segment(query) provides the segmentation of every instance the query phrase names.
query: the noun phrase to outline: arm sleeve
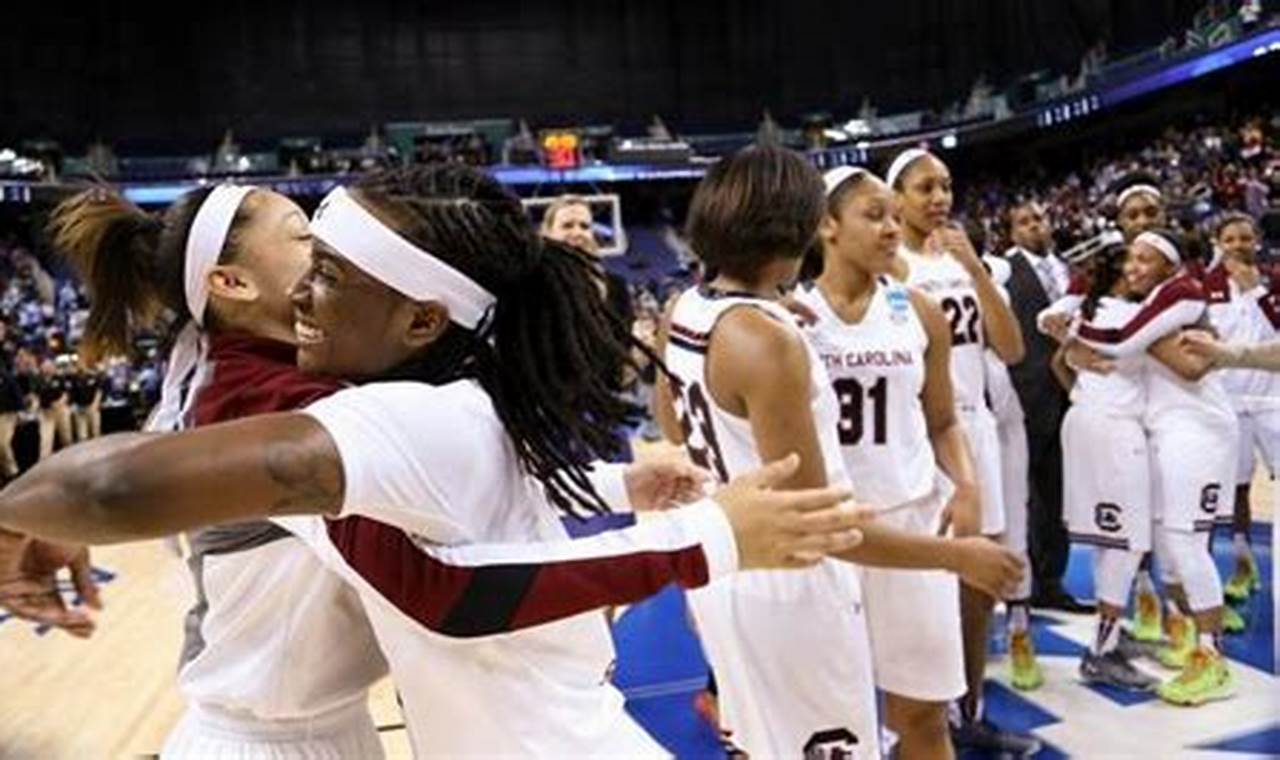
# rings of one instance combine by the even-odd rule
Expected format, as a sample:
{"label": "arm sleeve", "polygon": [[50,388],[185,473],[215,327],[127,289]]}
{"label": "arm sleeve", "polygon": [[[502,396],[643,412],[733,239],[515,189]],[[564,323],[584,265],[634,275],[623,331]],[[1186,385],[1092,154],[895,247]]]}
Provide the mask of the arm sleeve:
{"label": "arm sleeve", "polygon": [[450,637],[471,638],[509,633],[611,606],[638,602],[673,584],[692,589],[737,570],[737,549],[732,530],[721,508],[709,499],[672,511],[646,515],[633,527],[575,540],[566,539],[536,543],[485,543],[446,547],[425,545],[398,528],[359,515],[331,521],[315,518],[282,518],[277,521],[300,537],[341,575],[374,592],[428,630]]}
{"label": "arm sleeve", "polygon": [[1194,325],[1204,317],[1207,307],[1202,288],[1191,278],[1180,278],[1179,282],[1171,283],[1153,296],[1124,326],[1116,328],[1099,328],[1086,323],[1079,325],[1076,337],[1091,347],[1117,358],[1142,354],[1160,339],[1181,328]]}
{"label": "arm sleeve", "polygon": [[1037,329],[1042,333],[1047,334],[1046,325],[1047,319],[1056,315],[1063,315],[1071,318],[1077,313],[1084,300],[1083,295],[1069,294],[1060,298],[1037,315]]}
{"label": "arm sleeve", "polygon": [[625,476],[628,465],[623,463],[594,462],[587,476],[596,492],[610,509],[616,513],[629,513],[634,511],[628,493],[625,480]]}

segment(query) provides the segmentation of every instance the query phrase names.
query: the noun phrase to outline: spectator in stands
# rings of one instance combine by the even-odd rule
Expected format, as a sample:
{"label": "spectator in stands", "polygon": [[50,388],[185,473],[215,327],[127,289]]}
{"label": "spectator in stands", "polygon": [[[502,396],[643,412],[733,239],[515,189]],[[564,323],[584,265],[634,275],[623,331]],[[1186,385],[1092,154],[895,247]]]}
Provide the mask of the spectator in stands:
{"label": "spectator in stands", "polygon": [[[546,238],[569,244],[594,256],[599,257],[600,245],[593,228],[594,218],[589,204],[582,196],[566,195],[557,199],[548,206],[542,221],[541,234]],[[610,310],[623,321],[628,330],[632,329],[635,315],[626,281],[617,275],[609,272],[601,266],[599,270],[602,276],[605,298]]]}
{"label": "spectator in stands", "polygon": [[71,376],[69,393],[72,425],[74,438],[77,442],[97,437],[101,434],[101,418],[102,384],[99,374],[76,357],[74,370]]}
{"label": "spectator in stands", "polygon": [[44,358],[39,365],[37,392],[40,412],[39,421],[39,458],[42,460],[53,453],[55,436],[60,447],[68,446],[71,442],[70,416],[68,401],[69,386],[65,371],[52,358]]}

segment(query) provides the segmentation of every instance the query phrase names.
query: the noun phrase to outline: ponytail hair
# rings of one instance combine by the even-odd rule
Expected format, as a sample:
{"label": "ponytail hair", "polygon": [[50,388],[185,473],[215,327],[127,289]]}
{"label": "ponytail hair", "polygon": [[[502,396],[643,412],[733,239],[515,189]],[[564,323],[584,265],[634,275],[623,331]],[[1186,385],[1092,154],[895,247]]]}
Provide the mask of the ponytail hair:
{"label": "ponytail hair", "polygon": [[[128,353],[137,331],[182,326],[191,316],[186,304],[184,277],[186,240],[197,212],[214,187],[205,187],[184,194],[160,215],[148,213],[103,184],[83,191],[60,203],[53,211],[48,228],[54,250],[66,259],[90,293],[91,306],[80,351],[90,363],[107,355]],[[237,228],[248,218],[243,206],[237,213],[221,257],[228,260]]]}
{"label": "ponytail hair", "polygon": [[587,462],[615,457],[622,448],[616,429],[634,420],[640,410],[618,397],[618,379],[626,366],[638,370],[631,353],[636,348],[656,360],[606,306],[594,262],[587,254],[538,236],[518,199],[488,175],[465,166],[440,165],[391,170],[364,177],[353,188],[357,199],[409,241],[457,269],[498,297],[489,318],[473,330],[453,322],[422,359],[398,373],[433,385],[471,377],[486,390],[525,470],[546,484],[551,500],[571,514],[608,512],[608,508],[586,479]]}
{"label": "ponytail hair", "polygon": [[1108,246],[1094,255],[1092,259],[1093,264],[1089,277],[1088,291],[1081,305],[1081,312],[1088,321],[1095,317],[1098,305],[1102,298],[1111,294],[1116,284],[1123,276],[1124,263],[1128,248],[1123,243],[1115,243]]}

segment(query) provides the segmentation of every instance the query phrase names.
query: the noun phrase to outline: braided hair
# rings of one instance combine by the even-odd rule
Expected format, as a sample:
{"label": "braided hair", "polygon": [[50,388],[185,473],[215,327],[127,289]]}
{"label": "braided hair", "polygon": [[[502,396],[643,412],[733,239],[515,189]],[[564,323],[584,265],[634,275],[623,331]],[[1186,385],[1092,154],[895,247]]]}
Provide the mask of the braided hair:
{"label": "braided hair", "polygon": [[617,379],[625,366],[637,367],[632,351],[637,348],[652,360],[657,358],[625,328],[606,306],[593,260],[579,250],[540,238],[533,229],[518,198],[487,174],[459,164],[407,167],[370,175],[354,185],[354,194],[402,236],[463,273],[498,297],[491,314],[474,331],[453,322],[423,356],[396,371],[401,376],[437,385],[470,377],[487,392],[525,470],[546,484],[551,500],[572,516],[610,511],[586,478],[586,462],[615,457],[622,448],[616,429],[637,419],[640,409],[617,395]]}

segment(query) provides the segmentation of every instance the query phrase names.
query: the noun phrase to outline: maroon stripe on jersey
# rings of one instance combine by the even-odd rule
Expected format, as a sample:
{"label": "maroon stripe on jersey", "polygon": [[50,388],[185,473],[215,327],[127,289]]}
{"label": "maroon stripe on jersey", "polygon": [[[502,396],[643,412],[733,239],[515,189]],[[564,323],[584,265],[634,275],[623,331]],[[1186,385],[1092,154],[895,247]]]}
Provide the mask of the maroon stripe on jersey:
{"label": "maroon stripe on jersey", "polygon": [[512,629],[518,629],[568,617],[585,611],[580,600],[599,600],[593,607],[635,603],[651,596],[674,582],[685,588],[696,588],[705,585],[709,579],[705,556],[700,547],[695,546],[666,552],[647,552],[604,559],[581,560],[543,565],[539,569],[527,596],[511,621]]}
{"label": "maroon stripe on jersey", "polygon": [[1280,293],[1272,291],[1261,297],[1258,302],[1259,307],[1270,323],[1273,329],[1280,330]]}
{"label": "maroon stripe on jersey", "polygon": [[327,522],[329,538],[346,561],[376,592],[403,613],[434,632],[456,637],[477,637],[518,630],[610,606],[637,602],[654,594],[673,582],[690,589],[707,584],[710,575],[700,545],[664,551],[642,551],[631,554],[531,563],[489,564],[472,568],[447,565],[419,549],[403,530],[363,517],[355,516]]}
{"label": "maroon stripe on jersey", "polygon": [[1203,288],[1197,280],[1187,275],[1179,275],[1165,285],[1149,303],[1145,304],[1129,322],[1118,328],[1098,328],[1086,322],[1080,325],[1078,333],[1081,338],[1100,343],[1120,343],[1132,336],[1166,310],[1183,301],[1205,301]]}
{"label": "maroon stripe on jersey", "polygon": [[672,334],[677,335],[689,341],[695,342],[706,343],[710,340],[710,332],[699,332],[673,322],[670,326],[670,330]]}
{"label": "maroon stripe on jersey", "polygon": [[706,354],[709,350],[708,345],[688,341],[678,336],[673,335],[668,338],[669,346],[676,347],[698,354]]}

